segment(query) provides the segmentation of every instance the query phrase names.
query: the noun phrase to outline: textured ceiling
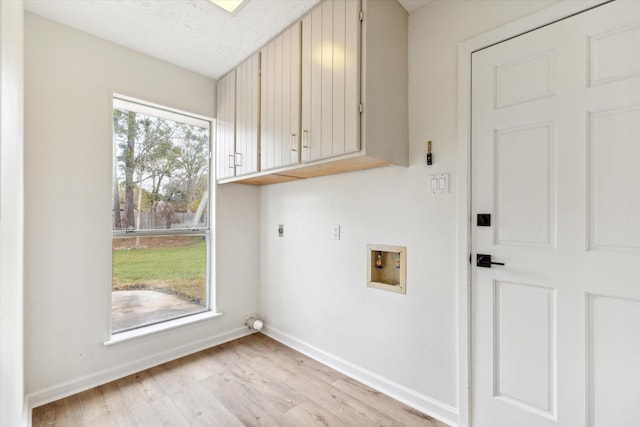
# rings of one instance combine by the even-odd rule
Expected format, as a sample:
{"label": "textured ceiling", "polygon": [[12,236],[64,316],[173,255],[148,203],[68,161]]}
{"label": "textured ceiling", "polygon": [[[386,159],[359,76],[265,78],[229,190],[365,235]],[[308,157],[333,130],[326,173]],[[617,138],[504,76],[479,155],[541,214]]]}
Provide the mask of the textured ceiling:
{"label": "textured ceiling", "polygon": [[[220,77],[262,46],[270,39],[300,17],[321,0],[247,0],[232,16],[207,0],[25,0],[25,8],[31,12],[73,27],[94,35],[216,79]],[[399,0],[410,13],[431,0]]]}

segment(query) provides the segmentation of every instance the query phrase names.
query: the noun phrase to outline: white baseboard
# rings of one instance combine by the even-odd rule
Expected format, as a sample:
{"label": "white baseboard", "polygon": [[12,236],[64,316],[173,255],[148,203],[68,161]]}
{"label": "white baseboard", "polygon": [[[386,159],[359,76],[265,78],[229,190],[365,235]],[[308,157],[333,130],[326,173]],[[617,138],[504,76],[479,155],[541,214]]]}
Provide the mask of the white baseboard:
{"label": "white baseboard", "polygon": [[29,426],[31,423],[31,413],[33,408],[49,403],[124,377],[205,349],[237,339],[252,333],[247,327],[242,327],[218,335],[200,340],[156,354],[93,373],[61,384],[28,394],[26,398],[29,412]]}
{"label": "white baseboard", "polygon": [[338,371],[423,413],[451,426],[458,426],[458,412],[456,408],[410,389],[402,385],[340,358],[269,326],[265,327],[261,332],[270,337]]}

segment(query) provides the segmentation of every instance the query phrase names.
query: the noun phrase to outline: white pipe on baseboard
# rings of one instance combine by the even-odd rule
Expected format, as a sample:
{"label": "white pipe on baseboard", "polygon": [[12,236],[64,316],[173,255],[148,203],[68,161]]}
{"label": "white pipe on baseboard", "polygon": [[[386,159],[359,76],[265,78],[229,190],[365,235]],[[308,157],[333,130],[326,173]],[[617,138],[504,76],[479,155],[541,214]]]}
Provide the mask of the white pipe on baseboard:
{"label": "white pipe on baseboard", "polygon": [[263,328],[264,323],[260,318],[254,315],[249,317],[245,320],[245,325],[250,329],[254,331],[259,331]]}

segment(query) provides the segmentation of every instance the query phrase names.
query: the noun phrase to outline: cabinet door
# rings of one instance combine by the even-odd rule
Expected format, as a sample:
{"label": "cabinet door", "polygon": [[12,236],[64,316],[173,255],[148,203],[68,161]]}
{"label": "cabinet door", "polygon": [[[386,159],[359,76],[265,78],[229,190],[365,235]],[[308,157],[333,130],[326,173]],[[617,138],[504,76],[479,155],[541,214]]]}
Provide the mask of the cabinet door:
{"label": "cabinet door", "polygon": [[235,176],[235,115],[236,105],[235,100],[236,80],[235,70],[218,80],[216,93],[217,101],[216,138],[216,175],[217,179],[229,178]]}
{"label": "cabinet door", "polygon": [[307,162],[353,152],[360,151],[360,45],[361,29],[360,14],[361,6],[360,1],[346,0],[326,0],[303,18],[302,27],[302,161]]}
{"label": "cabinet door", "polygon": [[259,127],[259,106],[260,86],[259,81],[260,59],[259,53],[256,53],[236,68],[236,128],[235,151],[235,175],[239,176],[257,172],[259,165],[258,137]]}
{"label": "cabinet door", "polygon": [[300,108],[301,24],[298,22],[273,40],[261,50],[261,170],[273,169],[300,163]]}

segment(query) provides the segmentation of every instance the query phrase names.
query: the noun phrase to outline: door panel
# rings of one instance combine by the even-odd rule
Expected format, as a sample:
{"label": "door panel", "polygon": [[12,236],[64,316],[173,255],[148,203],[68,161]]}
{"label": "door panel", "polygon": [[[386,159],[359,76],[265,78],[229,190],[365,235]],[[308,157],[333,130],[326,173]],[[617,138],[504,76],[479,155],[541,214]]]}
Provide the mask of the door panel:
{"label": "door panel", "polygon": [[[637,401],[640,394],[640,369],[638,369],[638,355],[640,355],[640,335],[637,330],[640,323],[640,301],[595,295],[588,295],[588,329],[589,333],[587,350],[588,368],[588,404],[590,426],[628,426],[637,425],[640,418],[640,406]],[[622,353],[618,350],[626,347],[630,350]]]}
{"label": "door panel", "polygon": [[237,67],[236,74],[236,176],[244,175],[257,172],[259,167],[258,158],[259,100],[259,90],[260,86],[259,79],[260,55],[256,53]]}
{"label": "door panel", "polygon": [[623,28],[618,27],[600,34],[589,36],[588,40],[589,58],[589,74],[590,78],[589,82],[591,86],[607,83],[622,79],[636,77],[640,76],[640,55],[628,54],[637,48],[640,38],[640,25],[634,24]]}
{"label": "door panel", "polygon": [[361,24],[359,15],[361,8],[359,1],[349,0],[327,0],[304,17],[302,23],[302,162],[309,162],[358,151],[360,149],[359,74]]}
{"label": "door panel", "polygon": [[[538,99],[554,95],[554,49],[550,51],[532,55],[531,57],[527,57],[519,58],[515,61],[497,66],[495,71],[496,77],[495,94],[496,108],[501,108],[521,104]],[[526,84],[523,84],[523,76],[526,76]]]}
{"label": "door panel", "polygon": [[217,179],[221,179],[235,176],[235,112],[236,108],[235,87],[236,89],[235,69],[217,81],[217,107],[216,130],[216,175]]}
{"label": "door panel", "polygon": [[589,138],[589,176],[591,248],[602,250],[631,249],[640,249],[640,223],[636,220],[640,215],[640,199],[627,196],[639,190],[640,186],[640,168],[638,162],[640,155],[640,105],[635,107],[589,114],[588,120]]}
{"label": "door panel", "polygon": [[515,283],[496,281],[494,285],[494,300],[495,372],[495,396],[508,402],[512,405],[524,407],[533,412],[539,412],[546,416],[553,417],[555,410],[555,364],[554,360],[555,348],[554,326],[555,322],[555,290],[551,288]]}
{"label": "door panel", "polygon": [[640,2],[616,1],[474,53],[472,60],[472,214],[492,213],[492,227],[472,227],[472,252],[492,255],[494,261],[505,263],[491,268],[472,267],[472,421],[475,427],[547,427],[554,426],[625,427],[638,426],[640,383],[640,173]]}
{"label": "door panel", "polygon": [[555,177],[554,122],[548,122],[514,129],[499,130],[495,133],[494,152],[495,171],[494,182],[496,229],[495,243],[503,245],[553,246],[555,238]]}
{"label": "door panel", "polygon": [[299,121],[300,105],[300,34],[301,24],[297,23],[278,36],[261,50],[262,69],[261,104],[261,171],[274,169],[299,163],[300,143]]}

